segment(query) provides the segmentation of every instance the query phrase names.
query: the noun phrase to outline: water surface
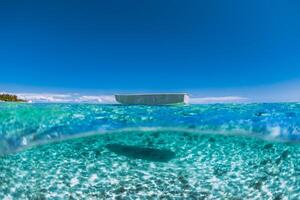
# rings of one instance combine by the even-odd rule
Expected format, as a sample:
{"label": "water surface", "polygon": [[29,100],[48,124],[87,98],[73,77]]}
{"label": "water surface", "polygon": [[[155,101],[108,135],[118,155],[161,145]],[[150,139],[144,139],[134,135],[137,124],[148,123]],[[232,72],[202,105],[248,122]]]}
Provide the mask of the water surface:
{"label": "water surface", "polygon": [[299,119],[300,104],[236,104],[173,106],[132,106],[77,104],[5,104],[0,104],[0,153],[0,199],[128,199],[286,199],[297,199],[300,194],[300,172]]}

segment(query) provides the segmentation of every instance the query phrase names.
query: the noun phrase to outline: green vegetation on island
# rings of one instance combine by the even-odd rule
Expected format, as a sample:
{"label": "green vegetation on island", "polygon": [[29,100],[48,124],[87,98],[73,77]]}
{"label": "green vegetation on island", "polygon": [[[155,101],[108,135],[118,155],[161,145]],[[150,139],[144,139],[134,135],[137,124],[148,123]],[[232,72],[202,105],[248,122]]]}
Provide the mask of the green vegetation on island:
{"label": "green vegetation on island", "polygon": [[4,94],[0,94],[0,103],[1,101],[8,102],[25,102],[27,101],[23,99],[19,99],[16,95]]}

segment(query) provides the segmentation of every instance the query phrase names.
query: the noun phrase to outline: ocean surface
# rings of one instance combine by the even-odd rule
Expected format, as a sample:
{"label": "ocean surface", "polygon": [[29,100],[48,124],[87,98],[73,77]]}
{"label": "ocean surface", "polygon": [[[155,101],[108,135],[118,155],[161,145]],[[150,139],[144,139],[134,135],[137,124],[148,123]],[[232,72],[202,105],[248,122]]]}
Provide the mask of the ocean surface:
{"label": "ocean surface", "polygon": [[260,104],[226,104],[167,106],[133,106],[90,104],[18,103],[0,103],[0,199],[163,199],[300,199],[300,104],[294,103]]}

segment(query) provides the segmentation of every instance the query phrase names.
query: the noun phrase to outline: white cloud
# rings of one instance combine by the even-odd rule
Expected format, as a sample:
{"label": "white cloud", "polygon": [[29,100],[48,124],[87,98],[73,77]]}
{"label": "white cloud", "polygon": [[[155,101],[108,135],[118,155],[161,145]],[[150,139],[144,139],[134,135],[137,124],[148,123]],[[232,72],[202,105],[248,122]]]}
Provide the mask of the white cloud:
{"label": "white cloud", "polygon": [[55,103],[67,103],[71,102],[78,103],[100,103],[107,104],[116,103],[113,95],[93,95],[93,96],[74,94],[63,94],[43,93],[21,93],[16,95],[20,96],[18,97],[28,100],[29,102],[40,103],[44,103],[48,102]]}
{"label": "white cloud", "polygon": [[86,102],[103,103],[116,103],[115,99],[113,95],[108,95],[92,96],[88,96],[84,95],[86,96],[80,96],[74,101],[81,102]]}
{"label": "white cloud", "polygon": [[248,99],[243,97],[235,96],[225,96],[223,97],[212,97],[194,98],[190,98],[190,103],[193,104],[203,104],[220,103],[240,103],[247,102]]}

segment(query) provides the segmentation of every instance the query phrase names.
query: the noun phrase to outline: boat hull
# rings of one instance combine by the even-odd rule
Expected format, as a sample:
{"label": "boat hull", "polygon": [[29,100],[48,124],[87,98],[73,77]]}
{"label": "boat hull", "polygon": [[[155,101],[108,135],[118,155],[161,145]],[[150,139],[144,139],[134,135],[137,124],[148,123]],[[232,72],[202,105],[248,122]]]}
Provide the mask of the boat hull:
{"label": "boat hull", "polygon": [[179,104],[184,104],[188,103],[188,96],[187,94],[183,94],[179,93],[181,94],[140,94],[120,95],[115,95],[115,97],[116,101],[122,104],[131,105],[160,105]]}

